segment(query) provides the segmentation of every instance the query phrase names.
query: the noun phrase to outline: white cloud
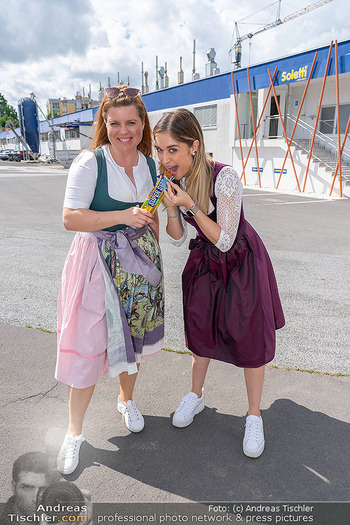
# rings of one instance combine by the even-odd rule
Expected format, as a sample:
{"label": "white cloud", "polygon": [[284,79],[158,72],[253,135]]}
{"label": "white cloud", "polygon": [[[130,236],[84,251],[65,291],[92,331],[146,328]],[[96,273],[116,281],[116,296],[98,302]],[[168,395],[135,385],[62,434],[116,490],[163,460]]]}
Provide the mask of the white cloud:
{"label": "white cloud", "polygon": [[[114,0],[62,0],[58,2],[10,0],[5,13],[0,14],[0,24],[2,35],[0,46],[0,91],[12,105],[16,106],[18,100],[34,91],[44,108],[48,97],[74,97],[76,91],[87,90],[91,83],[93,97],[97,98],[99,82],[106,86],[108,75],[115,84],[118,73],[125,82],[129,75],[131,85],[141,87],[141,61],[149,74],[149,84],[152,91],[155,87],[155,57],[158,56],[159,66],[167,62],[170,85],[176,84],[180,56],[182,56],[186,82],[191,79],[193,39],[196,39],[196,70],[203,77],[207,50],[214,47],[216,51],[216,61],[221,72],[231,69],[228,51],[234,41],[234,22],[239,20],[239,31],[242,36],[273,21],[277,13],[277,1],[265,9],[260,0],[245,2],[234,0],[131,0],[125,2]],[[329,45],[331,39],[344,40],[350,38],[349,0],[334,0],[328,4],[252,38],[249,53],[249,40],[243,42],[242,66],[248,65],[249,57],[252,64],[316,47]],[[310,4],[312,0],[282,0],[281,18]]]}
{"label": "white cloud", "polygon": [[46,56],[55,57],[67,52],[84,53],[90,42],[90,29],[92,10],[83,0],[75,0],[74,5],[74,10],[70,9],[72,4],[69,0],[60,0],[60,2],[48,2],[44,0],[38,0],[34,2],[16,1],[11,0],[6,8],[0,11],[0,25],[1,29],[0,50],[1,59],[3,63],[22,63],[35,61],[41,57]]}

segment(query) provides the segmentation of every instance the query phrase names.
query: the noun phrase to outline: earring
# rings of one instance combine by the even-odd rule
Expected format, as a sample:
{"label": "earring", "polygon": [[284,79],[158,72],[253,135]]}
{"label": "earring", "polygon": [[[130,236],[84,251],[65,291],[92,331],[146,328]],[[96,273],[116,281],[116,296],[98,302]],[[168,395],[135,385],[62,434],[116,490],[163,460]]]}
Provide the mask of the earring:
{"label": "earring", "polygon": [[193,152],[192,153],[193,158],[194,157],[196,153],[196,151],[195,151]]}

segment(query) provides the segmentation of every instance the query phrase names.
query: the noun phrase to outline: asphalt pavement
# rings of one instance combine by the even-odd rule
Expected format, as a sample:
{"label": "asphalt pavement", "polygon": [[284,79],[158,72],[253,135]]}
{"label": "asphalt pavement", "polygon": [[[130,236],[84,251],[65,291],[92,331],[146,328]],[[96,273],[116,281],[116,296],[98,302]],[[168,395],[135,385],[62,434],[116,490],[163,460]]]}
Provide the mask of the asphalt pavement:
{"label": "asphalt pavement", "polygon": [[[116,410],[118,382],[105,377],[98,384],[86,417],[80,468],[68,478],[90,492],[94,502],[269,501],[348,501],[350,481],[349,408],[350,380],[349,328],[350,203],[348,199],[330,200],[245,188],[244,195],[245,215],[264,240],[273,262],[286,318],[286,326],[278,331],[276,359],[267,367],[262,406],[266,441],[265,453],[256,460],[245,458],[241,449],[246,409],[246,397],[242,370],[220,362],[211,362],[205,387],[205,409],[187,429],[172,428],[170,416],[190,387],[191,359],[186,352],[182,324],[180,274],[188,254],[187,241],[182,248],[174,248],[164,234],[164,216],[161,212],[161,238],[166,288],[166,350],[143,362],[135,391],[135,401],[145,417],[145,429],[139,434],[129,434]],[[67,424],[66,386],[55,381],[56,325],[55,310],[61,271],[73,234],[65,231],[61,223],[61,210],[67,171],[59,167],[21,163],[14,166],[3,162],[0,166],[0,322],[2,425],[1,435],[2,459],[0,501],[6,501],[11,494],[11,470],[14,459],[28,450],[45,450],[54,458],[63,438]]]}

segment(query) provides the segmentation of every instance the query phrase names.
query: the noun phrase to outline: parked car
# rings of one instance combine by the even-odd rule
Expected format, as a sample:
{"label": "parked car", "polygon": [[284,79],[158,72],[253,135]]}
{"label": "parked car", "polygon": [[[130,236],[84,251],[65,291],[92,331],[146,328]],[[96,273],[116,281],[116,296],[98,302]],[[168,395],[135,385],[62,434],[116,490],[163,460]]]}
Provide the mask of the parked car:
{"label": "parked car", "polygon": [[23,160],[23,152],[19,151],[12,151],[9,155],[9,159],[7,160],[14,161],[21,162],[19,161]]}
{"label": "parked car", "polygon": [[8,160],[9,153],[7,152],[10,150],[0,150],[0,159],[3,160]]}
{"label": "parked car", "polygon": [[0,150],[0,159],[3,160],[15,161],[19,162],[24,159],[23,158],[23,153],[24,152],[15,150],[6,149],[4,150]]}

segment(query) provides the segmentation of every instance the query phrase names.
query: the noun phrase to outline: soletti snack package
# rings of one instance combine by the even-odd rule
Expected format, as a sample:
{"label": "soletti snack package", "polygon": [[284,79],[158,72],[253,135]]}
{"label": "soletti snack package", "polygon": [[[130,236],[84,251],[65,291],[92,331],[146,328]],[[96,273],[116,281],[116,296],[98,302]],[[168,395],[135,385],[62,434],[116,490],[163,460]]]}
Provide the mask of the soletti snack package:
{"label": "soletti snack package", "polygon": [[166,183],[174,179],[169,171],[167,171],[159,175],[158,179],[154,188],[149,194],[144,202],[141,207],[142,208],[147,210],[154,214],[159,205],[162,201],[164,196],[164,191],[167,187]]}

